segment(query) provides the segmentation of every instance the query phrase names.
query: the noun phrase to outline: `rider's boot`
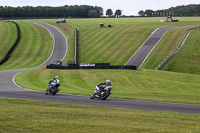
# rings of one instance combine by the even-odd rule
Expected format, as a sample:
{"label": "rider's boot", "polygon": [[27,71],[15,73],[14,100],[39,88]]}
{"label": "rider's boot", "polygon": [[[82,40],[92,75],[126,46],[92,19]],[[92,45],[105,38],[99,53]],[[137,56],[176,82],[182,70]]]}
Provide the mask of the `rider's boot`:
{"label": "rider's boot", "polygon": [[99,98],[101,97],[101,93],[102,91],[100,89],[97,95],[98,95],[98,99]]}
{"label": "rider's boot", "polygon": [[47,89],[45,93],[47,96],[49,94],[49,90]]}

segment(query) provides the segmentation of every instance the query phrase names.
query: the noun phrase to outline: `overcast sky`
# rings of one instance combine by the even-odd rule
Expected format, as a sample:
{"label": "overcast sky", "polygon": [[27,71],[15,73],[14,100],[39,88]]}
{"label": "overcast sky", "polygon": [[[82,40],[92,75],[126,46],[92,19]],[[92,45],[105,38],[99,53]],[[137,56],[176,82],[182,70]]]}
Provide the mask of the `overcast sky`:
{"label": "overcast sky", "polygon": [[109,8],[113,10],[113,14],[117,9],[119,9],[123,10],[122,15],[138,15],[138,13],[140,10],[144,10],[148,9],[155,10],[166,9],[180,5],[196,4],[200,4],[200,0],[136,0],[138,1],[134,0],[0,0],[0,6],[11,6],[15,7],[20,6],[55,6],[74,5],[84,5],[99,6],[103,8],[104,10],[104,15],[106,11]]}

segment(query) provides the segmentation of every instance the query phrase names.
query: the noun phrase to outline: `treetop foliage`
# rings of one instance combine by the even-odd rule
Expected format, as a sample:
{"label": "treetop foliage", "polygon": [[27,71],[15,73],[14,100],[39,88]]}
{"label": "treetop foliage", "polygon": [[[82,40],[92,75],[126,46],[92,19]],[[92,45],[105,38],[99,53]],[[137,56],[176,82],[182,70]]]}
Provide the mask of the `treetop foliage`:
{"label": "treetop foliage", "polygon": [[[103,15],[103,9],[102,7],[94,6],[96,7],[85,5],[79,5],[81,6],[76,5],[72,6],[67,5],[63,6],[57,7],[44,6],[40,6],[34,7],[30,6],[16,7],[4,6],[6,7],[0,6],[0,17],[38,17],[75,17],[82,18],[93,17],[90,15],[95,15],[95,17],[101,17],[99,16]],[[91,10],[93,11],[90,11]],[[95,10],[97,11],[94,11]],[[92,12],[94,13],[91,13]],[[88,16],[89,15],[91,16]]]}
{"label": "treetop foliage", "polygon": [[121,16],[122,13],[121,10],[117,9],[119,10],[116,10],[115,15],[117,17]]}
{"label": "treetop foliage", "polygon": [[112,9],[108,9],[106,12],[106,15],[110,16],[114,14],[113,13]]}
{"label": "treetop foliage", "polygon": [[161,16],[169,14],[173,14],[173,16],[200,16],[200,4],[191,4],[189,5],[183,5],[175,7],[172,7],[168,9],[154,11],[152,10],[148,10],[150,9],[143,11],[144,10],[140,10],[138,13],[138,15],[143,16]]}

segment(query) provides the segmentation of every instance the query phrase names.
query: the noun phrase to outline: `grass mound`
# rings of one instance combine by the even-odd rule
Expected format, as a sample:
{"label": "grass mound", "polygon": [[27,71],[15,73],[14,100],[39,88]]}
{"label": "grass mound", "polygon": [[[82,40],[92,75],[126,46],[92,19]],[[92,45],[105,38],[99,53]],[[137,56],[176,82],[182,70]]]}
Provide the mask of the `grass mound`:
{"label": "grass mound", "polygon": [[[132,55],[142,44],[150,35],[153,31],[153,30],[157,28],[157,25],[153,25],[156,23],[145,23],[144,20],[140,20],[143,22],[138,22],[138,20],[134,19],[89,19],[85,20],[74,20],[68,23],[75,25],[73,26],[78,27],[80,40],[79,38],[79,62],[82,63],[86,62],[93,63],[110,63],[113,65],[121,65],[125,64]],[[99,25],[102,22],[112,25],[112,27],[110,28],[100,28]]]}
{"label": "grass mound", "polygon": [[[176,25],[193,25],[198,24],[200,19],[197,17],[187,17],[175,18],[181,21],[175,23],[169,22],[161,23],[160,20],[165,18],[151,17],[153,18],[110,18],[88,19],[67,19],[67,24],[56,24],[56,20],[38,20],[41,21],[46,22],[55,26],[59,28],[66,35],[69,40],[68,46],[70,46],[68,49],[68,55],[67,59],[73,60],[74,42],[74,32],[73,28],[77,28],[79,31],[79,63],[110,63],[113,65],[121,65],[125,64],[134,53],[144,42],[151,34],[156,28],[165,26]],[[179,43],[185,33],[185,28],[181,29],[175,29],[171,31],[164,39],[161,43],[160,47],[164,47],[165,50],[160,50],[165,53],[158,56],[162,55],[158,61],[154,61],[154,57],[148,59],[151,61],[146,64],[153,64],[153,66],[149,65],[142,67],[145,68],[151,68],[155,66],[165,58],[165,54],[167,56]],[[106,23],[113,26],[110,28],[100,28],[100,23]],[[164,44],[170,44],[170,46]],[[166,39],[170,37],[170,39]]]}
{"label": "grass mound", "polygon": [[163,66],[162,70],[168,71],[181,72],[185,73],[196,74],[200,75],[200,29],[196,30],[192,30],[184,45],[182,47],[179,52],[174,55],[167,63],[167,64]]}
{"label": "grass mound", "polygon": [[11,22],[4,21],[0,21],[0,41],[1,39],[0,44],[0,60],[6,55],[9,50],[13,45],[17,38],[17,29],[15,24]]}
{"label": "grass mound", "polygon": [[173,29],[167,32],[166,34],[160,41],[151,53],[144,63],[141,68],[148,69],[154,69],[160,64],[164,61],[164,59],[174,51],[179,44],[182,39],[188,28],[187,26],[187,28],[183,28]]}
{"label": "grass mound", "polygon": [[[74,40],[75,38],[74,33],[75,27],[73,25],[69,25],[67,22],[67,24],[63,23],[56,23],[56,20],[54,19],[42,19],[38,20],[38,19],[34,21],[38,21],[50,24],[56,27],[66,36],[67,40],[67,51],[66,56],[64,60],[64,61],[68,61],[70,59],[72,64],[73,63],[74,63],[75,48],[74,44]],[[31,21],[33,21],[32,19]]]}
{"label": "grass mound", "polygon": [[52,51],[53,47],[53,39],[48,31],[44,28],[38,25],[32,24],[34,23],[22,22],[17,22],[19,25],[21,32],[21,39],[18,45],[13,52],[10,57],[9,60],[0,66],[0,70],[16,69],[23,68],[31,68],[36,67],[40,65],[48,59]]}

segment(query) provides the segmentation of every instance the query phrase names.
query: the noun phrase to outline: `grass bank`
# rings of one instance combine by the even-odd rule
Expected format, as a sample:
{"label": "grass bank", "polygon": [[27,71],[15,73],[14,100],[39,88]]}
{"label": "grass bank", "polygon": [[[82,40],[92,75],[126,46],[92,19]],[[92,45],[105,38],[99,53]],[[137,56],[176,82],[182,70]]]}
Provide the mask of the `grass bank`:
{"label": "grass bank", "polygon": [[75,48],[74,43],[75,37],[74,33],[75,27],[71,25],[63,23],[57,23],[55,22],[59,20],[53,19],[40,19],[38,20],[34,20],[37,21],[44,22],[52,25],[56,27],[66,36],[67,42],[67,53],[65,59],[64,57],[64,62],[66,59],[66,61],[70,59],[72,64],[73,63],[74,63]]}
{"label": "grass bank", "polygon": [[138,133],[151,132],[163,132],[178,133],[199,132],[200,128],[200,114],[173,113],[161,112],[147,111],[143,111],[123,109],[118,109],[98,107],[87,106],[79,105],[72,105],[55,103],[36,101],[14,99],[0,98],[0,121],[2,121],[0,124],[0,132],[5,133],[11,133],[15,132],[26,133],[36,133],[34,132],[41,133],[45,132],[52,133],[58,132],[61,133],[75,133],[80,132],[84,133],[93,132],[101,133],[102,131],[106,133],[136,132]]}
{"label": "grass bank", "polygon": [[183,73],[198,74],[199,76],[200,72],[200,29],[196,30],[192,30],[190,34],[185,43],[179,51],[179,52],[174,55],[161,69],[167,71],[181,72]]}
{"label": "grass bank", "polygon": [[184,74],[170,72],[149,70],[136,70],[138,71],[132,70],[62,70],[39,69],[35,70],[31,70],[23,72],[17,75],[15,79],[16,83],[25,88],[41,91],[45,91],[48,83],[51,79],[57,75],[59,75],[61,82],[61,89],[62,87],[61,93],[75,94],[82,95],[90,95],[94,90],[95,86],[101,82],[105,82],[106,79],[110,79],[113,85],[113,93],[110,97],[129,99],[144,100],[153,101],[172,102],[181,103],[200,104],[200,78],[198,75]]}
{"label": "grass bank", "polygon": [[[169,22],[161,23],[160,20],[166,18],[164,17],[140,18],[108,18],[86,19],[67,19],[66,23],[61,24],[57,24],[55,19],[53,20],[37,20],[49,23],[59,28],[63,32],[64,32],[69,40],[68,46],[69,45],[68,51],[70,56],[66,57],[73,60],[74,42],[74,28],[77,28],[79,31],[79,62],[82,63],[88,62],[89,63],[106,63],[108,62],[114,65],[121,65],[125,64],[128,60],[134,53],[146,40],[156,28],[165,26],[176,25],[193,25],[198,24],[200,19],[197,17],[187,17],[173,18],[180,21],[176,23]],[[179,34],[180,30],[179,31],[173,30],[177,33],[171,33],[176,36],[177,40],[176,41],[183,37],[184,33]],[[111,28],[100,28],[100,23],[108,24],[112,26]]]}
{"label": "grass bank", "polygon": [[53,39],[49,32],[44,28],[40,26],[36,25],[32,23],[24,22],[20,21],[16,23],[18,23],[21,31],[21,39],[18,45],[13,52],[10,57],[9,60],[0,66],[0,70],[18,69],[21,68],[31,68],[36,67],[40,65],[48,59],[52,51],[53,47]]}
{"label": "grass bank", "polygon": [[145,61],[141,68],[146,69],[155,69],[158,65],[162,63],[166,57],[170,55],[177,47],[182,39],[186,32],[186,31],[189,27],[185,28],[181,28],[173,29],[167,32],[166,34],[160,41],[156,46],[154,49]]}
{"label": "grass bank", "polygon": [[15,24],[11,22],[4,21],[0,21],[0,60],[5,56],[11,47],[12,47],[15,42],[17,38],[17,29]]}

